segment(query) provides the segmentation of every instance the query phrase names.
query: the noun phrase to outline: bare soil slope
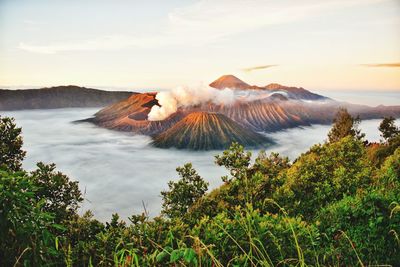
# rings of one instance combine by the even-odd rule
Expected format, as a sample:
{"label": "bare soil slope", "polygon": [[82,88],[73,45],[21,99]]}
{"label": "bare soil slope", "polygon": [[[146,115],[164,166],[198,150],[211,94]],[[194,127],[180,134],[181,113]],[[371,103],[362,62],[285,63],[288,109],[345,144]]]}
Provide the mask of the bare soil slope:
{"label": "bare soil slope", "polygon": [[188,115],[171,128],[157,136],[153,142],[154,146],[165,148],[175,147],[179,149],[205,150],[222,149],[228,148],[232,142],[238,142],[243,145],[249,147],[255,147],[266,146],[273,143],[272,141],[262,135],[245,128],[222,114],[202,112],[193,112]]}

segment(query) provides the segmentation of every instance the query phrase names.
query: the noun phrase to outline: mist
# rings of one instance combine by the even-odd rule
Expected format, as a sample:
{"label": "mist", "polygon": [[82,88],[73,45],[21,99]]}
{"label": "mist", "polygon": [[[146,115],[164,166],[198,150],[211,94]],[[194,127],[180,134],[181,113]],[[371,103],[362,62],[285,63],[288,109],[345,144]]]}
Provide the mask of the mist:
{"label": "mist", "polygon": [[400,100],[400,90],[394,91],[390,91],[384,92],[380,90],[372,91],[354,90],[338,91],[332,90],[326,91],[313,91],[313,92],[329,97],[338,101],[348,102],[355,104],[360,104],[372,106],[377,106],[381,104],[389,106],[394,105],[399,105],[400,103],[399,98]]}
{"label": "mist", "polygon": [[[23,167],[29,170],[35,169],[36,162],[56,163],[57,169],[68,175],[71,179],[79,181],[80,188],[85,195],[85,199],[80,212],[90,209],[94,212],[96,218],[103,221],[109,220],[112,213],[118,212],[125,219],[132,214],[143,212],[143,202],[152,217],[158,215],[161,207],[160,191],[167,189],[167,182],[178,178],[175,168],[191,161],[195,168],[203,178],[210,182],[210,189],[214,188],[222,183],[220,177],[227,174],[226,170],[214,164],[214,156],[222,152],[220,151],[195,152],[171,149],[160,149],[149,146],[150,138],[146,136],[141,136],[107,130],[100,128],[88,123],[71,123],[73,121],[89,117],[98,109],[56,109],[54,110],[35,110],[8,112],[0,112],[1,116],[10,116],[15,118],[17,125],[23,128],[24,148],[28,153]],[[267,135],[275,140],[277,144],[266,151],[275,151],[287,156],[292,160],[305,151],[312,145],[324,141],[330,128],[326,125],[315,125],[315,126],[291,129],[274,133]],[[366,134],[367,139],[371,141],[379,141],[378,127],[380,120],[362,121],[361,128]],[[255,156],[259,151],[252,151]]]}
{"label": "mist", "polygon": [[277,93],[287,96],[286,91],[275,91],[273,92],[261,90],[242,90],[226,88],[222,89],[223,90],[213,88],[209,86],[200,85],[200,86],[191,87],[187,86],[180,86],[168,91],[162,91],[157,93],[155,98],[158,100],[159,105],[154,105],[148,115],[148,120],[153,121],[164,120],[174,113],[181,107],[189,107],[206,103],[211,103],[219,105],[230,105],[237,101],[252,101],[262,99]]}
{"label": "mist", "polygon": [[206,86],[191,87],[185,86],[180,86],[171,90],[157,93],[156,98],[160,106],[154,105],[148,115],[148,120],[152,121],[163,120],[169,117],[169,116],[177,111],[179,107],[187,107],[196,105],[207,102],[211,102],[215,104],[220,104],[229,105],[234,102],[235,98],[233,90],[229,89],[219,90]]}

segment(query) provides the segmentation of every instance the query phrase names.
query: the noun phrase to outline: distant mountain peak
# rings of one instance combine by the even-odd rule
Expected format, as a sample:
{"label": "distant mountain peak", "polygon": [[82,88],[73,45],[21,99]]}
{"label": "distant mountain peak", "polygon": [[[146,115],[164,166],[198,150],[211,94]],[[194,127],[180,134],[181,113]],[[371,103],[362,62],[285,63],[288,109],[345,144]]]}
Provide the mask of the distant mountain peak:
{"label": "distant mountain peak", "polygon": [[246,89],[251,87],[251,86],[233,75],[224,75],[222,76],[210,84],[210,86],[219,89],[229,88],[242,89]]}
{"label": "distant mountain peak", "polygon": [[[289,99],[317,100],[329,99],[328,98],[311,92],[301,87],[286,86],[276,83],[271,83],[265,86],[250,85],[241,80],[233,75],[224,75],[219,78],[209,85],[214,88],[219,89],[229,88],[239,90],[267,90],[271,92],[282,91],[286,92],[285,97]],[[281,97],[280,100],[284,100]]]}

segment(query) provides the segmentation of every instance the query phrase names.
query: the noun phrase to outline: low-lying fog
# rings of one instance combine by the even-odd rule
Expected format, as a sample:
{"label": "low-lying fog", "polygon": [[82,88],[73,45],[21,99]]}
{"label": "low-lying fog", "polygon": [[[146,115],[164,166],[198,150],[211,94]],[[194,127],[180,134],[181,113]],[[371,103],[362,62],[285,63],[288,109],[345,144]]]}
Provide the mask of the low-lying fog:
{"label": "low-lying fog", "polygon": [[[75,124],[71,121],[89,117],[98,109],[57,109],[53,110],[37,110],[6,112],[0,112],[1,116],[11,116],[15,118],[18,125],[23,128],[24,146],[28,153],[23,166],[30,171],[35,168],[35,162],[56,163],[59,170],[79,181],[81,190],[85,193],[85,201],[81,210],[91,209],[99,220],[109,220],[112,213],[117,212],[125,219],[133,213],[138,213],[143,210],[142,200],[153,217],[159,213],[161,205],[160,191],[167,188],[167,181],[178,178],[174,168],[191,161],[202,177],[210,182],[210,189],[218,186],[221,182],[220,177],[226,173],[224,169],[214,164],[214,157],[220,151],[202,152],[195,152],[154,148],[149,145],[150,138],[146,136],[133,136],[129,134],[102,129],[88,123]],[[324,141],[330,126],[315,125],[317,126],[292,129],[268,135],[277,141],[277,145],[267,151],[276,151],[293,159],[306,150],[313,144]],[[370,141],[379,141],[379,136],[378,128],[379,120],[362,121],[361,127]]]}

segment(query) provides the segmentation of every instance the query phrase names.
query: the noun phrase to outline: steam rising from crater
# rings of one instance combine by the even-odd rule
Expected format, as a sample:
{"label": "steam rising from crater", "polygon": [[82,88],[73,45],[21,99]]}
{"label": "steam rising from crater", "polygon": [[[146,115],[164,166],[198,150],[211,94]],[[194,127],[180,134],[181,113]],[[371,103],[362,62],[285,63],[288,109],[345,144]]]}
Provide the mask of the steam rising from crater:
{"label": "steam rising from crater", "polygon": [[180,86],[170,91],[157,93],[156,98],[158,101],[159,105],[154,105],[148,115],[148,120],[153,121],[164,120],[174,113],[181,107],[188,107],[210,102],[217,105],[221,104],[230,105],[237,101],[253,101],[261,99],[265,99],[273,94],[280,94],[286,96],[288,96],[287,92],[278,90],[277,91],[253,90],[241,90],[234,88],[217,89],[207,86],[192,87],[184,86]]}
{"label": "steam rising from crater", "polygon": [[165,119],[175,112],[181,107],[186,107],[198,105],[204,103],[211,102],[214,104],[223,104],[228,105],[232,104],[235,100],[235,95],[232,89],[228,89],[218,90],[208,86],[195,87],[180,86],[168,92],[161,92],[157,93],[156,98],[158,101],[160,106],[154,105],[148,115],[148,120],[152,121],[163,120]]}

